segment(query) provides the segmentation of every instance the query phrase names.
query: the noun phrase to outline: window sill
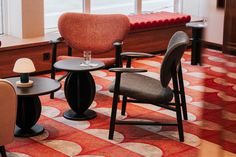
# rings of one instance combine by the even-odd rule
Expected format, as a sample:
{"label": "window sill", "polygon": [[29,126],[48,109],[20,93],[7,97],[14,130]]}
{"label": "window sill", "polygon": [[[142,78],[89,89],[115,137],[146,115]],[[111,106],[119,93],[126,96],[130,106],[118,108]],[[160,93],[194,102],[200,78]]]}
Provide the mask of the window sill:
{"label": "window sill", "polygon": [[4,35],[0,36],[1,45],[0,50],[0,52],[8,50],[18,49],[30,47],[34,46],[38,46],[47,45],[49,41],[57,38],[61,36],[60,35],[58,31],[52,31],[54,32],[49,32],[45,34],[45,36],[38,37],[32,38],[22,39],[12,36],[8,35]]}

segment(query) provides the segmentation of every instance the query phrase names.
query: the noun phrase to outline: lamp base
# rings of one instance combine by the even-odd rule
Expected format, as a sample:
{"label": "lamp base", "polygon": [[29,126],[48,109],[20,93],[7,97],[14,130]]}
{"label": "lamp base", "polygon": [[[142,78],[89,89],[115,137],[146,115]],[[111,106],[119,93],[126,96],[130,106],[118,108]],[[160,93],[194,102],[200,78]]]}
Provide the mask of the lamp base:
{"label": "lamp base", "polygon": [[32,80],[28,80],[30,81],[26,83],[23,83],[19,81],[16,82],[16,86],[19,87],[23,88],[32,87],[33,85],[33,81]]}

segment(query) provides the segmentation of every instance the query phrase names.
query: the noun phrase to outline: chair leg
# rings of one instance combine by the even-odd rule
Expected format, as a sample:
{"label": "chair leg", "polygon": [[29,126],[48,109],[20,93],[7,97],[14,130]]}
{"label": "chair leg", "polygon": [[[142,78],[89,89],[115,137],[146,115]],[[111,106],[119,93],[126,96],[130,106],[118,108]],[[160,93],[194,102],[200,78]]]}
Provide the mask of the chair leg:
{"label": "chair leg", "polygon": [[5,147],[4,146],[0,146],[0,152],[2,157],[7,157]]}
{"label": "chair leg", "polygon": [[185,95],[181,93],[181,99],[182,109],[184,120],[188,120],[187,109],[186,102]]}
{"label": "chair leg", "polygon": [[54,99],[54,92],[50,94],[50,99]]}
{"label": "chair leg", "polygon": [[109,139],[112,140],[114,135],[115,128],[115,124],[116,118],[117,108],[119,96],[117,93],[114,93],[112,108],[110,123],[109,135]]}
{"label": "chair leg", "polygon": [[[55,79],[55,72],[54,63],[56,62],[57,50],[57,43],[53,43],[52,46],[52,56],[51,71],[51,79]],[[51,99],[54,99],[54,93],[51,93],[50,96]]]}
{"label": "chair leg", "polygon": [[178,105],[176,106],[177,112],[176,110],[177,120],[178,126],[179,140],[182,142],[184,142],[184,135],[183,128],[182,117],[180,105]]}
{"label": "chair leg", "polygon": [[126,96],[123,96],[122,104],[122,108],[121,115],[125,115],[126,110],[127,98]]}
{"label": "chair leg", "polygon": [[186,101],[184,88],[183,77],[182,73],[182,69],[181,64],[178,72],[180,91],[181,100],[181,104],[183,113],[184,120],[188,120],[187,110]]}
{"label": "chair leg", "polygon": [[[182,114],[180,100],[179,94],[180,94],[178,85],[182,86],[181,85],[180,81],[180,79],[178,84],[177,74],[175,69],[172,69],[172,72],[171,72],[173,84],[174,90],[174,96],[176,108],[176,114],[178,127],[179,139],[182,142],[184,142],[184,134],[183,127],[182,118]],[[180,90],[181,88],[180,86]]]}
{"label": "chair leg", "polygon": [[[51,70],[51,79],[55,79],[55,69],[53,67]],[[50,99],[54,99],[54,92],[50,94]]]}

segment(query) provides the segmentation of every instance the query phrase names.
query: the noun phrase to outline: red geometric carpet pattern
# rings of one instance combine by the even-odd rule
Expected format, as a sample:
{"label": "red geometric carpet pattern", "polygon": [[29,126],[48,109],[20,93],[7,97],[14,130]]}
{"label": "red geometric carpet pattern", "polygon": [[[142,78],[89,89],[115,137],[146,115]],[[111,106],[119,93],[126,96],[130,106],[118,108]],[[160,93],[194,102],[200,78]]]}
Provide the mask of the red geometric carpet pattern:
{"label": "red geometric carpet pattern", "polygon": [[[236,141],[233,140],[236,135],[235,123],[236,119],[235,96],[236,84],[236,58],[227,56],[230,60],[227,65],[223,64],[226,59],[222,53],[213,51],[206,50],[203,56],[204,66],[194,66],[190,65],[191,52],[187,51],[182,60],[185,89],[189,120],[184,122],[185,142],[183,143],[179,142],[177,129],[176,127],[146,126],[135,126],[117,125],[114,140],[108,140],[108,134],[110,117],[112,100],[112,94],[108,92],[108,87],[114,78],[114,74],[104,70],[92,72],[94,78],[96,83],[97,92],[93,103],[90,108],[97,112],[97,117],[88,121],[74,121],[63,118],[63,114],[69,107],[64,97],[63,88],[55,94],[56,98],[52,101],[48,95],[40,97],[42,104],[42,111],[40,119],[38,123],[45,127],[45,132],[41,135],[29,138],[15,138],[14,142],[6,146],[9,156],[28,157],[62,157],[66,156],[89,157],[137,157],[144,156],[157,157],[161,156],[168,157],[196,157],[200,146],[200,140],[203,139],[221,145],[222,139],[218,138],[222,127],[221,112],[224,105],[228,106],[224,113],[225,136],[224,140],[224,148],[229,151],[236,152],[235,148]],[[129,120],[134,119],[142,121],[175,121],[175,113],[159,107],[147,104],[143,105],[132,103],[127,104],[127,113],[124,117],[120,115],[120,103],[117,119]],[[132,65],[134,67],[145,68],[149,70],[145,75],[159,79],[160,64],[163,58],[161,55],[153,58],[135,60]],[[226,79],[229,84],[221,85]],[[229,87],[230,92],[223,93]],[[221,100],[227,95],[227,101]],[[226,70],[231,71],[226,74]],[[63,73],[58,73],[58,77]]]}

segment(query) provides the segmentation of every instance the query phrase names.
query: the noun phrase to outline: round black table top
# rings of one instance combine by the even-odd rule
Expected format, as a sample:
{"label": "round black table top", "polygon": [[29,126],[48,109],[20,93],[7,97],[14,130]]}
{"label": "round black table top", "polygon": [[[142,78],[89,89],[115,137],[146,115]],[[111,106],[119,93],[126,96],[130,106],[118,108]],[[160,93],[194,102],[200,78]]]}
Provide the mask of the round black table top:
{"label": "round black table top", "polygon": [[103,62],[99,61],[92,60],[91,59],[90,64],[86,65],[82,59],[64,59],[66,60],[57,61],[54,65],[55,68],[61,70],[63,70],[71,72],[86,71],[92,71],[100,69],[104,67],[106,65]]}
{"label": "round black table top", "polygon": [[21,79],[18,77],[13,77],[11,78],[7,78],[7,80],[11,82],[13,85],[16,91],[16,94],[19,96],[34,96],[45,95],[56,91],[60,89],[61,88],[61,84],[56,80],[50,79],[51,78],[35,77],[30,77],[29,79],[33,81],[33,86],[31,87],[17,87],[16,85],[16,81],[18,81]]}
{"label": "round black table top", "polygon": [[185,26],[193,28],[197,28],[202,29],[200,28],[204,28],[208,25],[204,22],[190,22],[185,24],[187,25]]}

